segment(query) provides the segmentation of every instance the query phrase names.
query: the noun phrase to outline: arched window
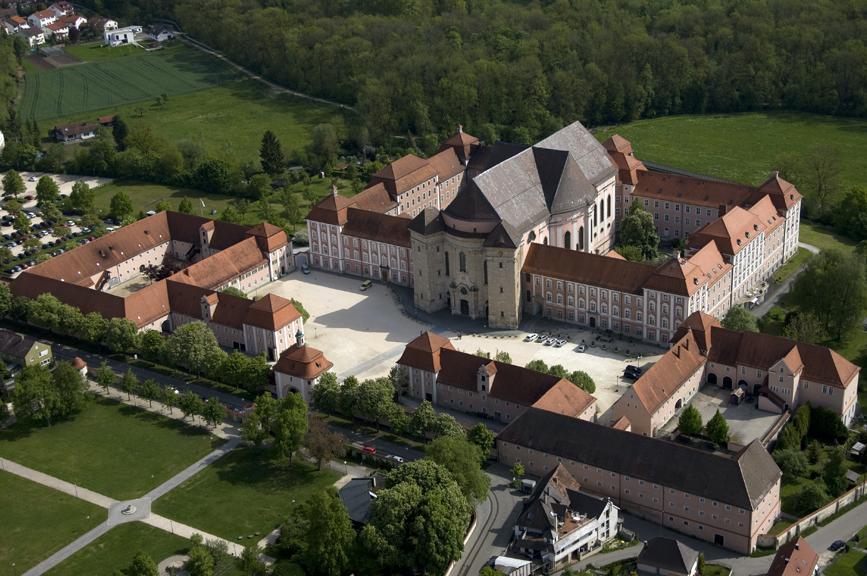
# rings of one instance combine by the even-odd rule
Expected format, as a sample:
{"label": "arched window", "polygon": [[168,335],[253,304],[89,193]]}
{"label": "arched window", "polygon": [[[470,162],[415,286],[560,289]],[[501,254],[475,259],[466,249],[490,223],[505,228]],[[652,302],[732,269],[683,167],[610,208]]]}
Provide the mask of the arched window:
{"label": "arched window", "polygon": [[569,249],[571,249],[571,234],[568,230],[564,235],[564,248]]}
{"label": "arched window", "polygon": [[466,272],[466,258],[465,253],[461,252],[459,254],[459,271],[462,272]]}
{"label": "arched window", "polygon": [[578,244],[578,249],[582,251],[584,250],[584,228],[582,225],[579,229],[578,234],[578,239],[577,246]]}
{"label": "arched window", "polygon": [[531,243],[535,241],[536,239],[536,235],[534,231],[531,231],[528,236],[528,243]]}

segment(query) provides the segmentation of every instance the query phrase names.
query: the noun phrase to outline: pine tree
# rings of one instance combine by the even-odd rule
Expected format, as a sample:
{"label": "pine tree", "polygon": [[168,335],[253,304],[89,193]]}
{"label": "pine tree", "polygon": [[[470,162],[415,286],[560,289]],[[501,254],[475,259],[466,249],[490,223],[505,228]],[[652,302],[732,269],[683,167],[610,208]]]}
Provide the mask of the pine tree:
{"label": "pine tree", "polygon": [[267,130],[263,136],[260,151],[260,161],[263,169],[267,174],[274,175],[278,174],[283,171],[286,160],[280,143],[273,131]]}
{"label": "pine tree", "polygon": [[714,415],[708,423],[706,427],[707,434],[716,444],[723,446],[728,442],[729,434],[729,425],[718,409]]}

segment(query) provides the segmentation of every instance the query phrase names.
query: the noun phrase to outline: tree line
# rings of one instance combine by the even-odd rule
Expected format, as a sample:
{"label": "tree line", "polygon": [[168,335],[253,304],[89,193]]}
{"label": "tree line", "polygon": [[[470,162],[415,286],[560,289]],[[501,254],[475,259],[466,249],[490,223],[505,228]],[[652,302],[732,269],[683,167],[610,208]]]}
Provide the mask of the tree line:
{"label": "tree line", "polygon": [[137,3],[130,0],[90,0],[89,5],[132,18],[172,15],[187,32],[270,79],[293,89],[356,106],[362,120],[354,138],[379,144],[393,135],[440,136],[462,123],[487,140],[506,139],[529,142],[576,118],[592,126],[672,114],[782,109],[861,117],[867,115],[867,57],[865,8],[849,3],[764,0],[692,0],[685,2],[601,2],[560,0],[528,3],[503,0],[284,0],[277,2],[230,0],[157,0]]}

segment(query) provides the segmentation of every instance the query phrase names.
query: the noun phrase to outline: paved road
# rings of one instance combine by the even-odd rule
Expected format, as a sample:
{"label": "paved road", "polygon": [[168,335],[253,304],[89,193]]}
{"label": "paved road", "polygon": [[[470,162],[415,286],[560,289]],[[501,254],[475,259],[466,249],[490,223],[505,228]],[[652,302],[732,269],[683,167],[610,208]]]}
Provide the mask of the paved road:
{"label": "paved road", "polygon": [[499,555],[505,550],[511,540],[513,526],[521,510],[522,495],[510,487],[511,475],[509,469],[501,464],[493,464],[487,471],[492,486],[487,498],[476,506],[476,525],[465,546],[460,560],[456,563],[452,571],[453,576],[476,576],[484,565],[492,556]]}

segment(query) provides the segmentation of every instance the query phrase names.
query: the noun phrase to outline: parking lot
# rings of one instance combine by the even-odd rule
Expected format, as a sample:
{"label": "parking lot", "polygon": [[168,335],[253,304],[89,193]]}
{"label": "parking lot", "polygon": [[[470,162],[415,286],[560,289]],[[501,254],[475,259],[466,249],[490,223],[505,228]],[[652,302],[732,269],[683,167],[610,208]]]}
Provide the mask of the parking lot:
{"label": "parking lot", "polygon": [[[779,417],[779,414],[757,410],[755,401],[749,402],[744,401],[739,405],[734,405],[729,403],[731,391],[712,385],[705,384],[689,403],[698,410],[705,424],[712,418],[718,409],[727,421],[731,432],[731,439],[734,443],[745,445],[765,434]],[[677,426],[677,416],[661,428],[660,435],[672,432]]]}
{"label": "parking lot", "polygon": [[249,295],[257,298],[270,292],[289,299],[296,298],[311,315],[305,326],[305,337],[308,344],[323,351],[328,359],[334,363],[334,371],[341,377],[354,375],[361,379],[387,375],[403,351],[406,344],[429,327],[403,315],[388,287],[375,282],[366,292],[359,290],[363,279],[313,270],[308,276],[297,271],[284,278],[266,285]]}
{"label": "parking lot", "polygon": [[[562,347],[546,346],[540,342],[524,342],[525,333],[518,337],[498,338],[487,335],[463,335],[460,340],[452,339],[456,349],[471,353],[481,350],[490,353],[492,357],[498,351],[506,351],[510,356],[513,364],[524,366],[532,360],[542,360],[549,366],[560,364],[568,371],[583,370],[592,377],[596,385],[595,395],[600,416],[634,383],[622,377],[624,369],[629,364],[638,365],[645,370],[662,355],[663,350],[643,343],[632,343],[614,338],[611,342],[603,342],[597,339],[599,335],[588,330],[570,329],[556,329],[551,333],[568,341]],[[584,353],[577,351],[582,342],[585,347]]]}

